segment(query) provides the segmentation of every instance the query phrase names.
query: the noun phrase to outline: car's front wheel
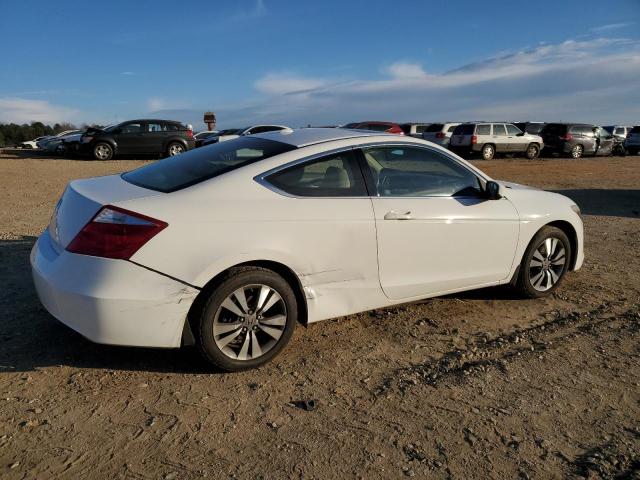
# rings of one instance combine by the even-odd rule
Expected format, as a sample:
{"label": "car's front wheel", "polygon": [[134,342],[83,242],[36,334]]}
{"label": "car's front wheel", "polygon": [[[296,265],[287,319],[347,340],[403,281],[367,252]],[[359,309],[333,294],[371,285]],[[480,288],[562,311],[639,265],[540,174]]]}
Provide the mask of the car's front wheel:
{"label": "car's front wheel", "polygon": [[173,142],[168,146],[167,151],[167,156],[175,156],[180,154],[184,152],[185,150],[185,146],[178,142]]}
{"label": "car's front wheel", "polygon": [[540,152],[540,149],[538,145],[534,144],[530,144],[527,149],[526,151],[526,155],[527,159],[534,159],[538,157]]}
{"label": "car's front wheel", "polygon": [[211,294],[193,318],[192,324],[198,348],[203,357],[214,366],[225,371],[238,371],[258,367],[268,362],[278,354],[291,338],[294,330],[298,312],[296,297],[291,287],[286,280],[271,270],[257,267],[244,267],[231,270],[227,276],[213,288]]}
{"label": "car's front wheel", "polygon": [[523,295],[532,298],[547,296],[557,288],[568,270],[571,256],[571,245],[567,236],[563,231],[556,227],[546,226],[538,232],[530,243],[523,257],[520,267],[518,282],[518,288]]}
{"label": "car's front wheel", "polygon": [[93,150],[94,158],[98,160],[110,160],[113,156],[113,148],[107,143],[100,143],[96,144]]}

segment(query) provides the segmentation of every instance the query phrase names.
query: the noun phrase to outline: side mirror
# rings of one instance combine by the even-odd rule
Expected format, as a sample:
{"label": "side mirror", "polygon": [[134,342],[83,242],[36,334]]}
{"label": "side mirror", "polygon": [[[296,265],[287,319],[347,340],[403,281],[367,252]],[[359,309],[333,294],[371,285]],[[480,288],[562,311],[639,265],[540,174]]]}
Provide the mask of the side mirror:
{"label": "side mirror", "polygon": [[502,196],[500,193],[500,186],[497,182],[493,181],[488,181],[485,186],[485,192],[489,200],[496,200],[502,198]]}

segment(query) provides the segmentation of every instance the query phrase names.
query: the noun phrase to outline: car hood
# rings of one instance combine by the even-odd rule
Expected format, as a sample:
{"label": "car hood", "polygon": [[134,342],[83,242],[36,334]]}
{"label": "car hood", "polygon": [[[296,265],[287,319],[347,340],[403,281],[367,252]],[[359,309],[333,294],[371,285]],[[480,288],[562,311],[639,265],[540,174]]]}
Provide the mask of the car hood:
{"label": "car hood", "polygon": [[519,184],[517,183],[498,180],[498,182],[504,186],[509,189],[522,190],[542,190],[538,188],[526,185]]}

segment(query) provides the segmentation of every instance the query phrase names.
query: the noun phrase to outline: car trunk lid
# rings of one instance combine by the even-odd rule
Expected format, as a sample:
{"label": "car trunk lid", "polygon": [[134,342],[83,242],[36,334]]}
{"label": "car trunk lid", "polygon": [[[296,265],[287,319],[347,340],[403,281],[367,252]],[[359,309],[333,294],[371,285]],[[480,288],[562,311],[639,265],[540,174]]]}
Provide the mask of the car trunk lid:
{"label": "car trunk lid", "polygon": [[103,206],[119,202],[146,197],[162,195],[162,193],[146,189],[126,182],[118,175],[107,176],[73,181],[68,184],[53,213],[49,227],[49,233],[55,248],[59,250],[66,248],[79,232],[96,214]]}

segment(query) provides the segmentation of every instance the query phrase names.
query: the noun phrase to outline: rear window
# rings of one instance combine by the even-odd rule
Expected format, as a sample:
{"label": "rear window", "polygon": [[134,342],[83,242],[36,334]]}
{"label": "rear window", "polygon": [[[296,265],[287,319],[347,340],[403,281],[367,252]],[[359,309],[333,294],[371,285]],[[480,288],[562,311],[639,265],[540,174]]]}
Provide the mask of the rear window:
{"label": "rear window", "polygon": [[249,164],[293,150],[294,146],[285,143],[251,137],[240,137],[240,138],[203,147],[147,165],[121,175],[124,180],[135,185],[152,190],[168,193],[188,187]]}
{"label": "rear window", "polygon": [[458,125],[453,132],[453,135],[472,135],[474,134],[475,124],[461,124],[463,125]]}
{"label": "rear window", "polygon": [[429,126],[425,131],[426,132],[430,133],[439,132],[443,130],[444,124],[437,124],[437,123]]}

